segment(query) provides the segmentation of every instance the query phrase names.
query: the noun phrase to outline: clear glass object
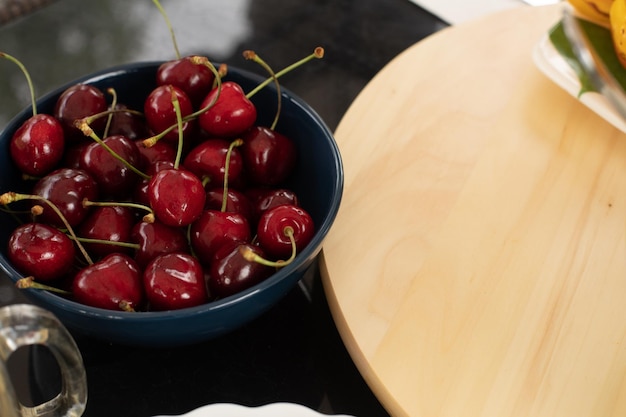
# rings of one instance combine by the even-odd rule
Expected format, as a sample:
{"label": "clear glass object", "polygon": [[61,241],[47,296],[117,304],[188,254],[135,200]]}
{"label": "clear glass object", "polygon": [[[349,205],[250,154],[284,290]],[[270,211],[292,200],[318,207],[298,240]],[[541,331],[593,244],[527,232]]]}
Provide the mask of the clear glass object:
{"label": "clear glass object", "polygon": [[[86,374],[80,352],[73,338],[60,321],[50,312],[34,305],[26,304],[15,304],[0,308],[0,416],[5,417],[78,417],[82,415],[86,405],[87,397],[87,387]],[[56,359],[61,373],[62,385],[61,391],[55,397],[48,401],[31,407],[23,405],[18,399],[6,366],[7,361],[13,352],[22,347],[37,344],[44,345],[49,349]]]}

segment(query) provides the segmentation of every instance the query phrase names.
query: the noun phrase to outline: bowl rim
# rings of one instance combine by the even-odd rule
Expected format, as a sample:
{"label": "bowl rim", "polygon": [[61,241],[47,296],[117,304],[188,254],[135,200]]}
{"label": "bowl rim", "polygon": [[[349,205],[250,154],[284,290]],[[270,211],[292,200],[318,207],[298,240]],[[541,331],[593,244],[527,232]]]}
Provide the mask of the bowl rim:
{"label": "bowl rim", "polygon": [[[321,250],[323,241],[335,220],[343,197],[344,183],[344,169],[341,154],[332,132],[316,111],[296,94],[281,85],[281,93],[309,116],[319,128],[333,155],[334,169],[337,174],[332,185],[332,194],[330,208],[322,223],[316,226],[316,231],[311,241],[296,257],[296,261],[284,267],[265,280],[235,294],[196,306],[176,310],[127,312],[88,306],[47,291],[35,289],[28,290],[35,298],[42,299],[57,308],[87,317],[96,317],[129,320],[150,320],[158,319],[175,320],[181,317],[200,315],[210,311],[217,311],[227,309],[231,306],[262,292],[278,282],[282,281],[300,268],[311,258],[316,257]],[[135,70],[156,67],[167,61],[157,61],[151,60],[115,65],[78,77],[55,88],[36,99],[37,106],[59,95],[65,89],[75,84],[97,82]],[[14,116],[0,132],[0,137],[16,130],[20,122],[32,113],[32,106],[28,105]],[[259,82],[266,79],[248,70],[229,65],[227,75],[223,79],[228,80],[228,74],[233,74]],[[22,276],[11,264],[4,254],[0,252],[0,267],[12,281],[16,282],[16,277]],[[267,88],[275,88],[270,83]],[[220,63],[213,62],[217,67]]]}

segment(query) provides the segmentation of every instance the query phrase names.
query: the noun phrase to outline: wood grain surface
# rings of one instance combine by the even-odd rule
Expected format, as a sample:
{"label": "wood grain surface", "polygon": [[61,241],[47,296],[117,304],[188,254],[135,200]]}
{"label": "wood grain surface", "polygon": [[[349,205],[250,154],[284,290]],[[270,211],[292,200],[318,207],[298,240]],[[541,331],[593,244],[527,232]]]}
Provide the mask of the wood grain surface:
{"label": "wood grain surface", "polygon": [[532,63],[533,48],[560,17],[561,5],[517,8],[446,29],[407,49],[379,73],[355,100],[335,132],[345,163],[345,193],[340,213],[325,243],[320,268],[331,309],[345,343],[361,373],[388,411],[395,417],[515,417],[606,417],[626,416],[626,136],[550,81]]}

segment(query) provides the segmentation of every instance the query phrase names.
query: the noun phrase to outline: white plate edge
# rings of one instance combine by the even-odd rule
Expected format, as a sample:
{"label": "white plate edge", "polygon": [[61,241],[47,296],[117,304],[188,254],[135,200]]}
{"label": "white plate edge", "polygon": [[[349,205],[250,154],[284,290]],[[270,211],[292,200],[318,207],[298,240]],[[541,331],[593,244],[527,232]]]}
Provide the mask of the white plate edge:
{"label": "white plate edge", "polygon": [[[220,403],[210,404],[200,407],[185,414],[177,415],[177,417],[355,417],[346,415],[325,415],[299,404],[284,402],[279,402],[253,407],[230,403]],[[175,417],[172,415],[160,415],[155,417]]]}
{"label": "white plate edge", "polygon": [[580,83],[576,74],[566,61],[565,61],[554,47],[546,34],[535,47],[532,54],[534,62],[538,69],[554,82],[571,95],[619,130],[626,133],[626,123],[603,95],[595,92],[587,92],[578,97],[580,87]]}

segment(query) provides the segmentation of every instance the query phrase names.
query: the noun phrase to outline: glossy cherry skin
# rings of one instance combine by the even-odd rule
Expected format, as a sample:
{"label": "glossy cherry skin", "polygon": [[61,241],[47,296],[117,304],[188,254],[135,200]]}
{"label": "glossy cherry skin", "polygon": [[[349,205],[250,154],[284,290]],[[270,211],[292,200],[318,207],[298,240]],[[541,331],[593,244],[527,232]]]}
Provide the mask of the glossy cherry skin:
{"label": "glossy cherry skin", "polygon": [[[132,169],[116,158],[103,146],[99,143],[93,142],[84,149],[81,155],[79,163],[81,168],[88,172],[98,183],[101,194],[103,198],[114,199],[123,199],[131,194],[139,177]],[[134,142],[124,136],[118,135],[104,138],[103,143],[131,165],[135,167],[139,165],[140,157],[139,152]]]}
{"label": "glossy cherry skin", "polygon": [[150,201],[148,192],[151,180],[154,175],[158,172],[162,170],[169,169],[174,169],[175,164],[174,161],[157,161],[144,168],[145,172],[150,178],[141,178],[135,186],[135,190],[133,194],[134,201],[137,203],[147,205],[145,206],[150,206]]}
{"label": "glossy cherry skin", "polygon": [[[201,178],[208,179],[208,183],[212,186],[223,186],[225,177],[226,160],[231,142],[224,139],[208,139],[191,149],[183,161],[183,166]],[[236,185],[241,182],[241,178],[243,170],[243,161],[240,153],[235,146],[231,152],[230,156],[229,171],[229,185]]]}
{"label": "glossy cherry skin", "polygon": [[136,223],[131,232],[131,240],[139,245],[134,257],[140,267],[144,268],[154,259],[160,255],[176,252],[189,253],[189,245],[183,228],[167,226],[157,221],[151,223],[143,222]]}
{"label": "glossy cherry skin", "polygon": [[[70,141],[75,140],[84,139],[87,137],[79,129],[74,126],[74,122],[79,119],[106,111],[108,106],[105,96],[97,87],[85,84],[77,84],[65,90],[60,96],[55,104],[54,115],[61,123],[66,133],[66,140]],[[96,133],[100,135],[106,123],[106,117],[96,119],[90,126]]]}
{"label": "glossy cherry skin", "polygon": [[[59,168],[37,181],[33,189],[33,194],[37,195],[49,200],[57,206],[69,224],[73,227],[82,222],[89,212],[89,207],[83,207],[83,200],[97,200],[99,196],[98,186],[95,180],[85,171],[80,169],[64,168]],[[65,225],[54,211],[44,202],[36,202],[44,208],[43,212],[40,216],[41,221],[60,227],[65,227]]]}
{"label": "glossy cherry skin", "polygon": [[131,140],[146,139],[149,135],[148,128],[144,117],[132,112],[131,111],[122,111],[129,108],[122,104],[117,104],[115,107],[116,112],[112,113],[111,122],[108,129],[108,136],[121,135],[126,137]]}
{"label": "glossy cherry skin", "polygon": [[210,264],[214,254],[222,245],[232,242],[249,242],[252,236],[249,224],[246,218],[240,213],[234,213],[222,212],[218,210],[207,210],[202,213],[201,217],[192,224],[190,230],[190,242],[196,256],[205,264]]}
{"label": "glossy cherry skin", "polygon": [[[176,87],[169,85],[158,86],[149,94],[144,103],[144,113],[148,127],[155,134],[159,134],[171,126],[177,124],[177,118],[172,99],[174,94],[179,102],[182,117],[189,115],[194,111],[191,101],[187,95],[183,91]],[[191,134],[195,126],[195,120],[183,122],[183,137],[188,138]],[[164,136],[164,139],[178,143],[178,128],[176,127]]]}
{"label": "glossy cherry skin", "polygon": [[210,266],[207,276],[207,283],[210,293],[214,296],[221,298],[236,294],[261,282],[269,277],[275,272],[274,268],[259,263],[254,261],[248,261],[242,256],[242,251],[247,248],[262,257],[266,256],[261,248],[255,245],[248,243],[233,243],[224,246],[215,254],[214,259]]}
{"label": "glossy cherry skin", "polygon": [[299,200],[297,194],[292,190],[284,188],[254,188],[246,190],[246,194],[249,198],[252,207],[253,217],[255,220],[254,225],[264,212],[277,206],[287,204],[299,206]]}
{"label": "glossy cherry skin", "polygon": [[249,179],[253,183],[270,186],[276,186],[284,182],[292,173],[297,161],[297,150],[293,141],[284,135],[280,133],[263,126],[255,126],[244,134],[242,138],[244,142],[240,149],[248,173]]}
{"label": "glossy cherry skin", "polygon": [[159,66],[156,77],[157,85],[172,85],[177,87],[186,93],[191,100],[194,106],[198,106],[204,98],[211,90],[213,86],[214,74],[206,65],[192,62],[193,56],[188,56],[180,59],[168,61]]}
{"label": "glossy cherry skin", "polygon": [[[250,225],[254,219],[254,213],[252,204],[248,198],[244,193],[234,189],[228,189],[227,191],[225,212],[239,213],[247,219]],[[207,190],[206,195],[205,209],[215,210],[217,211],[221,210],[223,202],[223,188],[214,187]]]}
{"label": "glossy cherry skin", "polygon": [[208,298],[204,276],[204,272],[201,265],[197,259],[189,254],[183,253],[170,253],[159,256],[149,263],[143,274],[143,281],[150,310],[162,311],[167,310],[176,310],[206,303]]}
{"label": "glossy cherry skin", "polygon": [[[103,206],[101,207],[93,207],[85,220],[81,223],[77,229],[77,233],[79,237],[83,238],[103,240],[113,242],[129,243],[131,240],[131,231],[135,221],[133,211],[127,207],[119,206]],[[132,254],[132,249],[116,245],[87,242],[83,244],[89,253],[101,257],[112,253],[119,252],[128,254]]]}
{"label": "glossy cherry skin", "polygon": [[151,165],[155,164],[156,162],[167,161],[173,164],[176,158],[177,149],[173,145],[172,143],[165,141],[159,141],[149,147],[144,146],[143,140],[135,140],[135,144],[138,150],[140,159],[139,166],[144,170]]}
{"label": "glossy cherry skin", "polygon": [[157,219],[163,223],[170,226],[185,226],[190,224],[196,220],[201,215],[204,208],[206,195],[202,182],[192,173],[186,170],[173,168],[162,170],[153,175],[149,183],[147,192],[149,201],[152,208]]}
{"label": "glossy cherry skin", "polygon": [[287,227],[293,228],[293,234],[296,244],[296,251],[299,252],[311,241],[315,233],[315,229],[313,219],[305,210],[300,207],[292,205],[280,205],[264,212],[259,221],[257,228],[257,237],[259,244],[266,252],[270,256],[276,259],[288,259],[292,254],[292,248],[291,241],[285,231]]}
{"label": "glossy cherry skin", "polygon": [[75,252],[74,243],[60,230],[42,223],[27,223],[17,227],[10,235],[9,240],[7,254],[12,264],[18,271],[26,276],[31,276],[37,281],[47,281],[59,279],[69,272],[74,262]]}
{"label": "glossy cherry skin", "polygon": [[10,143],[10,152],[12,159],[22,173],[37,177],[43,176],[53,170],[63,158],[65,146],[64,132],[60,122],[52,116],[44,114],[37,114],[26,120],[16,131],[12,137]]}
{"label": "glossy cherry skin", "polygon": [[[257,116],[257,112],[253,103],[246,97],[244,92],[240,85],[233,82],[228,81],[221,84],[221,91],[216,103],[208,110],[200,115],[198,119],[198,123],[202,129],[210,135],[218,137],[225,137],[230,138],[241,134],[254,125]],[[210,92],[202,102],[200,107],[204,108],[214,101],[218,91],[217,87]]]}
{"label": "glossy cherry skin", "polygon": [[140,308],[144,299],[144,292],[141,273],[135,261],[127,255],[116,253],[107,256],[101,260],[80,270],[75,276],[72,282],[71,290],[74,298],[77,302],[94,307],[112,310],[125,310],[127,306],[135,310]]}

